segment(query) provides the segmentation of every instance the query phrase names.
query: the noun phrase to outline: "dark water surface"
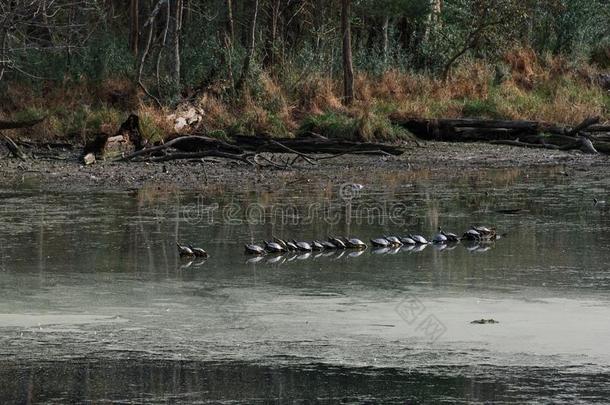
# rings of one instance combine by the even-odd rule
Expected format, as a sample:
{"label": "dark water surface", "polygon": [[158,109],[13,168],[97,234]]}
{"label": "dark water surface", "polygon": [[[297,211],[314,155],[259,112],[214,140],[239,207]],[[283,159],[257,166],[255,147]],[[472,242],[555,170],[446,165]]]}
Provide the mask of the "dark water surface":
{"label": "dark water surface", "polygon": [[[366,187],[360,192],[328,180],[304,179],[277,191],[257,187],[235,192],[212,186],[201,193],[181,193],[153,185],[138,191],[119,193],[41,193],[30,187],[0,192],[0,403],[108,401],[141,402],[405,402],[506,402],[605,403],[610,397],[610,212],[605,204],[594,206],[591,198],[608,196],[608,173],[562,175],[564,168],[468,172],[449,181],[426,172],[358,179]],[[417,249],[271,256],[255,259],[243,254],[243,243],[276,236],[307,240],[332,234],[356,236],[365,240],[385,234],[421,233],[430,238],[440,224],[446,230],[460,233],[475,223],[494,224],[504,237],[489,246],[463,243],[442,249],[433,246]],[[204,246],[212,256],[205,262],[179,259],[175,247],[176,241]],[[478,325],[470,322],[479,318],[498,320],[498,324]]]}

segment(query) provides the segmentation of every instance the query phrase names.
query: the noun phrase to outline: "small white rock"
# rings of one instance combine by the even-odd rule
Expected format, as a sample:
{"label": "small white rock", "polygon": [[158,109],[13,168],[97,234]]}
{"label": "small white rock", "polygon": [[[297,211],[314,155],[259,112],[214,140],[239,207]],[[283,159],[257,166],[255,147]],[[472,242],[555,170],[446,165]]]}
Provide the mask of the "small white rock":
{"label": "small white rock", "polygon": [[93,153],[89,153],[83,157],[83,161],[84,165],[90,165],[95,163],[96,161],[95,156]]}
{"label": "small white rock", "polygon": [[187,126],[187,122],[185,118],[181,117],[177,118],[174,124],[174,128],[176,131],[180,131],[181,130],[185,127]]}

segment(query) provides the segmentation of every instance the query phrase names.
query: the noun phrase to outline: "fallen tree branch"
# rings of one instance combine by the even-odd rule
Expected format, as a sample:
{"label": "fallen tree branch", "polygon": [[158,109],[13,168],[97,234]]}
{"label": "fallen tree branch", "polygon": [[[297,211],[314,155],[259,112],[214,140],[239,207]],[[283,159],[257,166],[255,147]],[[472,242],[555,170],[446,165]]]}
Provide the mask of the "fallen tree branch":
{"label": "fallen tree branch", "polygon": [[254,162],[259,166],[264,166],[259,162],[259,158],[264,160],[270,165],[276,168],[281,169],[286,169],[286,166],[282,166],[277,164],[268,158],[262,155],[256,154],[253,157]]}
{"label": "fallen tree branch", "polygon": [[25,161],[27,160],[27,157],[10,137],[6,135],[4,135],[7,147],[13,156],[22,160]]}
{"label": "fallen tree branch", "polygon": [[[284,145],[279,142],[273,140],[269,141],[273,144],[278,146],[286,150],[287,152],[292,153],[296,155],[312,165],[316,165],[317,163],[311,158],[306,155]],[[296,157],[293,162],[293,164],[296,160]]]}
{"label": "fallen tree branch", "polygon": [[16,129],[30,127],[42,122],[46,119],[46,116],[33,120],[23,121],[0,121],[0,130],[12,129]]}
{"label": "fallen tree branch", "polygon": [[399,146],[368,142],[357,142],[340,139],[300,138],[283,138],[275,139],[271,143],[269,138],[248,136],[234,136],[235,143],[244,149],[262,152],[279,153],[286,153],[288,148],[293,151],[290,153],[298,152],[302,154],[334,154],[343,153],[349,151],[350,154],[354,152],[368,152],[372,154],[396,155],[400,155],[404,153],[404,149]]}
{"label": "fallen tree branch", "polygon": [[141,80],[138,80],[137,83],[147,96],[151,98],[156,103],[159,108],[163,108],[162,104],[159,99],[150,92],[146,87]]}
{"label": "fallen tree branch", "polygon": [[251,165],[254,164],[248,159],[255,156],[251,153],[244,153],[240,155],[220,151],[216,150],[205,150],[207,151],[191,152],[180,152],[172,153],[161,156],[154,156],[147,159],[148,161],[155,162],[163,162],[172,160],[185,159],[198,159],[208,157],[218,157],[235,160],[241,161]]}
{"label": "fallen tree branch", "polygon": [[574,136],[578,134],[578,133],[591,126],[598,123],[600,121],[600,117],[596,117],[590,117],[586,119],[578,125],[570,130],[565,134],[568,136]]}
{"label": "fallen tree branch", "polygon": [[491,144],[516,146],[533,148],[552,149],[558,150],[561,148],[558,146],[544,143],[540,144],[519,141],[517,140],[493,140],[488,142]]}
{"label": "fallen tree branch", "polygon": [[[142,149],[123,157],[116,159],[122,161],[130,160],[145,155],[149,155],[172,148],[185,152],[207,151],[214,149],[219,150],[224,149],[224,152],[234,154],[234,155],[244,153],[242,149],[238,147],[216,139],[197,135],[186,136],[175,138],[163,144]],[[188,147],[184,145],[189,145]]]}
{"label": "fallen tree branch", "polygon": [[596,154],[600,153],[598,152],[589,138],[584,136],[579,136],[579,143],[581,147],[581,150],[585,153],[592,154]]}

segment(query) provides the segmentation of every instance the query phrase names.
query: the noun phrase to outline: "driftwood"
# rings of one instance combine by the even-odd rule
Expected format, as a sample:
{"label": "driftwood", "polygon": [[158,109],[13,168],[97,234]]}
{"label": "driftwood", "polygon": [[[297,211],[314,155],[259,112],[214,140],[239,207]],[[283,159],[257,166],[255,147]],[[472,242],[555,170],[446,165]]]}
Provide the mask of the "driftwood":
{"label": "driftwood", "polygon": [[455,119],[415,119],[398,121],[394,123],[404,127],[421,139],[454,142],[485,142],[535,148],[563,150],[571,150],[578,149],[586,153],[603,153],[608,154],[607,142],[610,141],[610,126],[604,125],[598,125],[600,117],[591,117],[574,127],[566,127],[544,122],[519,120],[515,121],[503,120]]}
{"label": "driftwood", "polygon": [[146,155],[152,156],[159,152],[165,151],[171,148],[184,152],[190,153],[210,151],[219,151],[225,153],[236,155],[244,154],[244,152],[241,148],[213,138],[202,136],[185,136],[175,138],[163,144],[142,149],[121,158],[118,160],[129,160]]}
{"label": "driftwood", "polygon": [[[287,139],[277,140],[255,137],[238,137],[233,144],[209,137],[196,135],[175,138],[163,144],[145,148],[117,159],[122,161],[145,160],[157,162],[180,159],[198,159],[206,157],[218,157],[236,160],[255,165],[268,165],[280,168],[290,167],[300,159],[312,165],[316,165],[319,159],[326,159],[351,154],[397,155],[403,152],[400,148],[388,145],[334,140],[325,140],[316,138],[300,139]],[[264,157],[261,153],[279,153],[296,155],[293,159],[278,158],[282,164],[276,163],[273,158]],[[315,157],[311,154],[324,154],[332,156]]]}
{"label": "driftwood", "polygon": [[[200,159],[206,157],[217,157],[235,160],[258,166],[271,166],[279,168],[285,168],[293,166],[297,161],[301,160],[311,165],[316,165],[319,158],[312,155],[325,154],[324,159],[350,154],[397,155],[404,153],[402,147],[377,143],[359,142],[325,138],[320,136],[314,137],[271,139],[267,137],[245,136],[237,136],[228,142],[202,135],[177,136],[162,144],[146,147],[138,148],[133,152],[116,159],[122,161],[144,160],[159,162],[180,159]],[[131,115],[127,121],[120,128],[119,133],[128,133],[136,146],[144,145],[138,142],[139,128],[137,116]],[[94,142],[96,146],[104,145],[109,137],[105,136]],[[89,145],[85,148],[86,152],[93,148]],[[270,153],[270,157],[264,156],[263,153]],[[294,155],[294,157],[286,157],[282,155]]]}
{"label": "driftwood", "polygon": [[599,153],[589,138],[584,136],[580,136],[579,138],[579,142],[581,147],[581,150],[585,153],[595,154]]}
{"label": "driftwood", "polygon": [[154,156],[148,159],[150,160],[148,161],[159,162],[182,159],[200,159],[206,157],[217,157],[241,161],[250,164],[254,163],[249,159],[254,157],[254,154],[242,153],[244,154],[234,154],[226,152],[215,150],[206,150],[208,151],[194,152],[179,152],[158,156]]}

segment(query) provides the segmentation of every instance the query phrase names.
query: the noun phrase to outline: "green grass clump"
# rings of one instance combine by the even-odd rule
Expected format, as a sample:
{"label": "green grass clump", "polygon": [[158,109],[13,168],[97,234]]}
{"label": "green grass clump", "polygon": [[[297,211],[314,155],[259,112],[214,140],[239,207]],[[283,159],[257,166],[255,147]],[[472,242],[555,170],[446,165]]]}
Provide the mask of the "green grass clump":
{"label": "green grass clump", "polygon": [[48,115],[49,111],[45,109],[36,107],[29,107],[25,109],[17,112],[13,115],[12,120],[17,121],[30,121],[38,119]]}
{"label": "green grass clump", "polygon": [[206,136],[213,138],[223,141],[228,141],[229,139],[228,135],[227,134],[224,130],[220,129],[216,129],[209,131]]}
{"label": "green grass clump", "polygon": [[369,111],[362,111],[355,118],[345,114],[330,112],[319,115],[312,115],[305,118],[298,131],[300,135],[311,133],[319,134],[332,139],[343,139],[353,141],[395,141],[412,139],[412,135],[406,130],[398,126],[392,124],[386,114],[376,114]]}
{"label": "green grass clump", "polygon": [[162,141],[165,137],[164,130],[160,126],[156,124],[155,120],[147,114],[141,114],[140,117],[140,129],[142,136],[146,139],[152,144]]}
{"label": "green grass clump", "polygon": [[256,110],[252,112],[247,112],[235,119],[236,120],[227,126],[226,131],[229,136],[243,135],[250,136],[259,136],[261,135],[273,137],[286,137],[290,136],[290,132],[285,123],[277,114],[263,110]]}
{"label": "green grass clump", "polygon": [[492,98],[483,99],[465,100],[464,105],[462,111],[464,117],[485,118],[497,119],[502,118],[502,116],[498,109],[496,102],[497,101]]}
{"label": "green grass clump", "polygon": [[343,114],[331,112],[327,112],[319,115],[311,115],[306,117],[303,121],[299,129],[299,134],[315,133],[330,138],[335,138],[351,140],[358,140],[358,124],[355,119]]}

